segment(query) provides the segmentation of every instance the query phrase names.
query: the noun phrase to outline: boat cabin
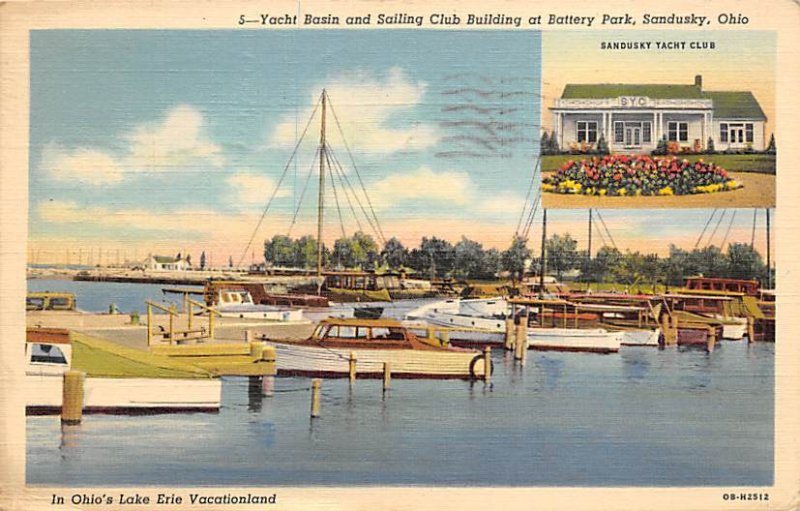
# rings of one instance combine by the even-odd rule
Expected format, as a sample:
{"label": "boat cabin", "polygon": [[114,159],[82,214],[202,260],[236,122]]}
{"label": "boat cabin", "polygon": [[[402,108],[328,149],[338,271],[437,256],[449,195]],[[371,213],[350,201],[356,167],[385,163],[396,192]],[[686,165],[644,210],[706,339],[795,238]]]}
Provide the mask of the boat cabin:
{"label": "boat cabin", "polygon": [[250,306],[254,305],[253,299],[250,293],[246,291],[232,290],[221,290],[219,293],[217,303],[218,306],[233,305],[245,305]]}
{"label": "boat cabin", "polygon": [[743,293],[752,296],[759,296],[760,283],[756,280],[752,280],[721,278],[701,277],[689,277],[685,279],[685,288],[691,290],[717,291]]}
{"label": "boat cabin", "polygon": [[26,375],[60,375],[69,369],[71,361],[71,345],[68,331],[63,329],[49,328],[27,329],[25,348]]}
{"label": "boat cabin", "polygon": [[71,293],[57,292],[32,292],[27,294],[26,299],[26,311],[74,311],[76,307],[75,295]]}
{"label": "boat cabin", "polygon": [[331,347],[344,348],[350,348],[413,349],[433,349],[432,347],[418,340],[415,335],[397,321],[381,319],[376,320],[360,319],[347,319],[331,318],[322,321],[317,327],[307,343]]}

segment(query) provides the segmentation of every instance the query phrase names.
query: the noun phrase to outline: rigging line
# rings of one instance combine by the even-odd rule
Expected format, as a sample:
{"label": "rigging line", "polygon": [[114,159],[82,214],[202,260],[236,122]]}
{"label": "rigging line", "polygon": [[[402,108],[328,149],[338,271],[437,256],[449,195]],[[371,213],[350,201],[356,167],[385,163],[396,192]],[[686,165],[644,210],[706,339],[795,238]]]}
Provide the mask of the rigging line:
{"label": "rigging line", "polygon": [[701,233],[696,242],[693,249],[697,249],[707,229],[713,218],[718,210],[716,207],[712,212]]}
{"label": "rigging line", "polygon": [[344,195],[354,219],[360,232],[364,232],[360,221],[350,198],[347,188],[344,183],[344,179],[341,177],[339,169],[336,165],[333,169],[335,173],[333,177],[338,177]]}
{"label": "rigging line", "polygon": [[722,212],[712,233],[710,236],[705,248],[708,248],[711,244],[712,240],[718,229],[728,210],[724,209],[723,208]]}
{"label": "rigging line", "polygon": [[[603,232],[603,231],[597,223],[592,227],[594,227],[599,235],[603,244],[603,246],[608,246],[608,242]],[[596,212],[596,208],[590,208],[595,210]]]}
{"label": "rigging line", "polygon": [[604,229],[605,229],[609,239],[614,249],[619,250],[617,246],[609,229],[608,229],[606,224],[599,210],[595,208],[595,211]]}
{"label": "rigging line", "polygon": [[301,136],[294,148],[284,168],[280,178],[274,189],[250,238],[241,256],[237,266],[240,266],[252,244],[253,241],[281,185],[287,174],[293,160],[296,155],[298,150],[321,103],[322,95],[314,108],[308,120]]}
{"label": "rigging line", "polygon": [[522,239],[528,240],[529,238],[532,227],[537,210],[540,203],[540,196],[536,200],[532,206],[522,232]]}
{"label": "rigging line", "polygon": [[329,147],[333,160],[339,165],[339,169],[347,184],[350,189],[352,194],[364,215],[368,223],[380,241],[384,244],[386,243],[385,237],[383,235],[382,231],[375,227],[371,219],[351,182],[344,171],[334,151]]}
{"label": "rigging line", "polygon": [[737,210],[735,209],[734,209],[731,216],[731,220],[730,221],[722,242],[720,246],[721,251],[724,247],[725,243],[731,230],[736,214]]}
{"label": "rigging line", "polygon": [[536,169],[540,164],[540,159],[538,159],[534,168],[526,195],[523,208],[522,208],[516,229],[515,233],[519,234],[522,223],[523,218],[525,217],[525,213],[530,200],[531,196],[535,183],[537,173]]}
{"label": "rigging line", "polygon": [[333,104],[328,96],[328,103],[338,129],[347,152],[357,176],[376,224],[379,231],[381,239],[385,241],[385,237],[380,226],[380,224],[376,215],[370,199],[366,191],[366,189],[362,180],[360,174],[340,124],[338,117],[335,112]]}
{"label": "rigging line", "polygon": [[526,206],[523,210],[524,213],[526,213],[524,222],[521,228],[514,235],[522,239],[526,239],[530,233],[531,225],[537,209],[538,207],[538,196],[537,199],[530,204],[530,209]]}
{"label": "rigging line", "polygon": [[753,220],[751,238],[750,247],[753,248],[754,246],[755,235],[756,231],[757,213],[758,209],[754,207],[753,212]]}
{"label": "rigging line", "polygon": [[320,148],[318,147],[314,157],[311,161],[304,185],[299,199],[294,210],[293,217],[287,232],[287,237],[291,237],[291,233],[293,228],[295,224],[307,190],[309,187],[311,178],[317,158],[320,152]]}
{"label": "rigging line", "polygon": [[[330,180],[329,180],[332,188],[338,216],[339,217],[341,232],[342,230],[342,238],[346,239],[347,237],[344,225],[341,209],[338,197],[337,189],[335,184],[335,180],[332,175]],[[331,160],[329,156],[328,151],[324,151],[326,160],[328,162],[329,168],[332,168]]]}
{"label": "rigging line", "polygon": [[349,191],[355,199],[361,210],[371,229],[371,236],[373,233],[378,240],[385,244],[385,239],[381,237],[381,233],[376,228],[357,194],[355,189],[350,182],[334,150],[329,147],[329,152],[333,160],[337,167],[337,171],[342,178],[343,176],[345,185],[342,186],[343,189],[347,190],[349,186]]}

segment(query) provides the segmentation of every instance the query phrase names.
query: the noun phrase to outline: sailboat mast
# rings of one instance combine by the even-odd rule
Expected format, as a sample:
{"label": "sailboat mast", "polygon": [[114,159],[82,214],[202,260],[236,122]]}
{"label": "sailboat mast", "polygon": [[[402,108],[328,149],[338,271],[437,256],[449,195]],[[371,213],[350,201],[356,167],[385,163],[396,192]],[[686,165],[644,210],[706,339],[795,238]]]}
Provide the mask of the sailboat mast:
{"label": "sailboat mast", "polygon": [[321,100],[321,120],[320,139],[319,162],[319,184],[318,207],[317,252],[317,277],[322,277],[323,257],[323,246],[322,242],[325,180],[326,126],[326,92],[323,88]]}
{"label": "sailboat mast", "polygon": [[768,272],[767,277],[767,285],[769,289],[772,289],[772,282],[771,261],[770,226],[770,212],[769,208],[765,208],[766,216],[766,235],[767,269]]}
{"label": "sailboat mast", "polygon": [[592,256],[592,208],[589,209],[588,233],[588,255],[587,259],[591,262]]}
{"label": "sailboat mast", "polygon": [[546,270],[546,220],[547,222],[546,208],[543,208],[542,236],[541,245],[541,255],[539,293],[540,297],[543,297],[544,293],[544,278]]}

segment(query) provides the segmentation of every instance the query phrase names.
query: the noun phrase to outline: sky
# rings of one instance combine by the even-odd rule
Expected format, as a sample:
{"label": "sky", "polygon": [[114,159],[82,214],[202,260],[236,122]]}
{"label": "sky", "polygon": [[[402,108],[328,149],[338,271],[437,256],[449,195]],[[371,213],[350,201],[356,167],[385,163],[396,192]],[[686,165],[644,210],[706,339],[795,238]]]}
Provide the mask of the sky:
{"label": "sky", "polygon": [[[315,235],[319,164],[314,161],[320,130],[319,96],[324,87],[329,95],[326,136],[342,171],[327,171],[324,243],[360,229],[379,238],[361,210],[372,206],[383,234],[414,248],[423,236],[437,236],[456,243],[463,236],[502,250],[509,245],[526,202],[538,151],[542,89],[555,83],[554,75],[541,77],[542,66],[552,73],[555,48],[548,33],[543,65],[540,33],[533,31],[236,31],[52,30],[31,32],[29,215],[29,257],[35,262],[142,260],[147,254],[208,253],[212,264],[226,264],[229,256],[247,263],[261,260],[263,240],[276,234]],[[620,248],[667,253],[669,240],[692,247],[711,211],[604,211],[609,230]],[[586,211],[551,212],[548,232],[570,232],[585,245]],[[730,227],[730,239],[751,240],[752,210],[738,215]],[[688,82],[697,71],[691,66],[677,77]]]}

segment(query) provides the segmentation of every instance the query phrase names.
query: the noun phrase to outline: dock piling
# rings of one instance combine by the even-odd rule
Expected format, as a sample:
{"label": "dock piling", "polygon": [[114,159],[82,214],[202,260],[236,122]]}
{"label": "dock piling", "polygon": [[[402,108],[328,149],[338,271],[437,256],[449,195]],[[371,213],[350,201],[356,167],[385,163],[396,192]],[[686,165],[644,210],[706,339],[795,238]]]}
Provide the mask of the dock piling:
{"label": "dock piling", "polygon": [[357,375],[357,371],[356,366],[357,360],[355,352],[351,351],[349,355],[349,378],[351,385],[356,379]]}
{"label": "dock piling", "polygon": [[527,348],[527,334],[528,314],[527,309],[519,318],[519,324],[516,325],[515,346],[515,359],[519,360],[524,362],[525,352]]}
{"label": "dock piling", "polygon": [[747,329],[748,343],[751,343],[755,341],[755,339],[754,318],[752,316],[748,316],[747,319]]}
{"label": "dock piling", "polygon": [[62,424],[81,424],[84,394],[83,382],[84,384],[84,373],[79,371],[69,370],[64,373],[63,378],[62,403],[61,420]]}
{"label": "dock piling", "polygon": [[266,375],[262,377],[261,386],[261,392],[263,396],[268,397],[274,397],[274,391],[275,377]]}
{"label": "dock piling", "polygon": [[484,380],[486,384],[489,384],[491,380],[491,347],[487,345],[484,349],[484,355],[483,359],[484,365]]}
{"label": "dock piling", "polygon": [[249,329],[248,329],[244,331],[244,338],[245,342],[252,343],[253,339],[253,331]]}
{"label": "dock piling", "polygon": [[321,383],[321,379],[317,378],[312,379],[311,394],[311,410],[310,414],[312,419],[320,417],[320,405]]}
{"label": "dock piling", "polygon": [[255,342],[249,341],[250,351],[250,356],[258,360],[262,360],[264,357],[265,345],[261,342]]}
{"label": "dock piling", "polygon": [[449,346],[449,335],[450,335],[449,331],[443,330],[440,333],[440,343],[442,347],[446,347]]}
{"label": "dock piling", "polygon": [[709,353],[713,352],[715,347],[716,341],[716,330],[714,326],[707,326],[707,350]]}
{"label": "dock piling", "polygon": [[383,391],[385,392],[390,389],[391,385],[391,366],[390,362],[384,362],[383,369]]}
{"label": "dock piling", "polygon": [[504,349],[508,351],[512,350],[514,346],[515,338],[515,328],[513,316],[505,318],[505,330]]}

